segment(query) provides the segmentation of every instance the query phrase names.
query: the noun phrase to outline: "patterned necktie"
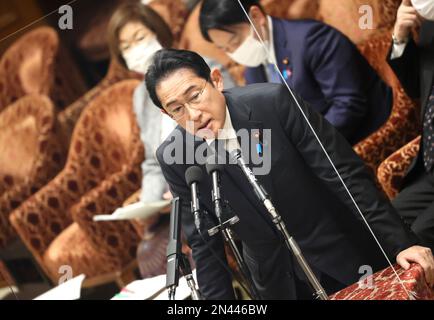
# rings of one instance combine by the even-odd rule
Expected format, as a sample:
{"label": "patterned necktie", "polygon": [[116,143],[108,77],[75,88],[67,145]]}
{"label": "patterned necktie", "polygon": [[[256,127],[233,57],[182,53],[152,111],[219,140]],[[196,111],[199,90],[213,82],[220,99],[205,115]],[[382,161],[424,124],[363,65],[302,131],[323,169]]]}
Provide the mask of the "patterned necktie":
{"label": "patterned necktie", "polygon": [[423,128],[423,157],[425,168],[427,172],[431,172],[433,168],[434,164],[434,128],[432,122],[434,115],[434,86],[432,92],[429,98],[424,117]]}

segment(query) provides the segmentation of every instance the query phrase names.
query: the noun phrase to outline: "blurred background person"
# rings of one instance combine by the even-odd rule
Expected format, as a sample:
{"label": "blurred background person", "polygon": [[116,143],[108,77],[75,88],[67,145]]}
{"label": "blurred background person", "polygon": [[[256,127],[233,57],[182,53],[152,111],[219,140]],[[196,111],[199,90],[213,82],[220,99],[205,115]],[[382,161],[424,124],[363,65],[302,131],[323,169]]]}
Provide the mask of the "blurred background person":
{"label": "blurred background person", "polygon": [[[392,202],[395,207],[404,220],[421,240],[422,244],[434,250],[434,179],[433,175],[434,163],[434,129],[433,125],[434,111],[434,0],[404,0],[399,8],[393,34],[393,42],[388,62],[398,77],[408,95],[415,99],[420,99],[421,104],[422,128],[422,137],[418,153],[409,168],[402,185],[402,190]],[[419,39],[418,44],[411,34],[414,28]]]}
{"label": "blurred background person", "polygon": [[257,0],[241,0],[243,6],[265,45],[263,46],[242,9],[238,1],[226,0],[204,0],[200,15],[200,25],[203,36],[223,50],[235,61],[248,67],[245,73],[246,83],[270,82],[281,83],[282,79],[275,68],[276,63],[288,85],[298,93],[344,135],[350,143],[355,144],[380,127],[389,118],[393,99],[390,88],[385,84],[359,52],[353,43],[337,30],[323,23],[312,20],[287,20],[274,18],[267,16]]}

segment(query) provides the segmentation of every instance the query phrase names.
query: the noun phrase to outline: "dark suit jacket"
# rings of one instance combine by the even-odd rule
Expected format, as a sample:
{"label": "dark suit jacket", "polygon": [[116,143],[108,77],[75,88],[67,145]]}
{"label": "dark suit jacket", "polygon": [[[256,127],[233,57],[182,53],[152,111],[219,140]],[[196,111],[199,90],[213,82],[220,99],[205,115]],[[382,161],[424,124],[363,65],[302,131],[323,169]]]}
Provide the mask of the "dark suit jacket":
{"label": "dark suit jacket", "polygon": [[[298,242],[308,261],[317,272],[326,274],[344,284],[351,284],[359,279],[358,269],[361,265],[371,265],[375,271],[387,263],[374,242],[355,207],[285,86],[276,84],[256,84],[241,88],[235,88],[224,92],[234,129],[246,128],[250,130],[257,128],[271,129],[271,141],[264,141],[264,154],[271,152],[271,172],[258,178],[270,195],[273,202],[285,221],[289,232]],[[322,142],[329,155],[380,242],[392,261],[400,251],[416,243],[416,238],[404,226],[389,202],[380,196],[363,163],[356,155],[345,139],[326,121],[308,105],[301,103],[302,108]],[[249,266],[254,268],[253,275],[258,283],[274,270],[262,266],[285,264],[271,252],[281,250],[281,242],[262,204],[258,202],[241,170],[235,165],[225,165],[226,174],[222,178],[223,196],[228,200],[241,221],[233,228],[250,256]],[[199,141],[190,146],[191,137],[179,126],[158,149],[156,153],[164,175],[174,195],[184,200],[183,213],[183,228],[193,252],[200,288],[206,297],[215,299],[231,297],[231,281],[227,273],[211,254],[195,229],[189,203],[191,198],[189,189],[184,180],[185,171],[191,165],[183,164],[167,164],[163,154],[171,151],[175,145],[184,149],[184,157],[192,152],[192,148],[201,148],[205,142]],[[200,187],[202,207],[213,213],[210,191],[212,187],[208,175]],[[224,259],[221,238],[213,237],[209,245]],[[268,283],[261,283],[265,288]]]}
{"label": "dark suit jacket", "polygon": [[[293,74],[287,79],[287,84],[344,135],[351,144],[358,142],[380,127],[389,117],[393,100],[391,90],[379,77],[352,43],[345,36],[335,29],[320,22],[310,20],[292,21],[273,18],[273,30],[275,53],[279,69],[284,72],[288,67]],[[263,66],[255,68],[247,68],[245,75],[247,83],[267,82]]]}
{"label": "dark suit jacket", "polygon": [[[404,89],[409,96],[414,99],[420,99],[421,105],[421,115],[422,123],[426,108],[434,83],[434,22],[426,21],[421,25],[419,46],[411,38],[402,56],[392,60],[390,59],[391,51],[389,52],[388,59],[389,64],[396,74],[400,81]],[[413,161],[404,180],[403,187],[412,179],[419,170],[423,170],[422,140],[417,157]]]}

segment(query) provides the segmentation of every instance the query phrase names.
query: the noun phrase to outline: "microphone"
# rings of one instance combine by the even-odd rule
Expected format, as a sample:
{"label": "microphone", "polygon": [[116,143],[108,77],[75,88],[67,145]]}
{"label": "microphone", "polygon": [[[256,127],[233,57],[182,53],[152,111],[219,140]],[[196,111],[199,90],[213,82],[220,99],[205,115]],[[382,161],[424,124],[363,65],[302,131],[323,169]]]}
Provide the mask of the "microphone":
{"label": "microphone", "polygon": [[280,232],[284,239],[288,249],[293,253],[312,287],[317,298],[321,298],[323,300],[328,300],[327,294],[306,260],[300,248],[294,238],[289,233],[282,218],[273,204],[264,188],[260,185],[255,176],[248,166],[246,164],[241,154],[241,150],[237,149],[232,152],[232,161],[235,161],[241,169],[251,185],[252,186],[257,197],[267,210],[277,230]]}
{"label": "microphone", "polygon": [[224,229],[239,222],[238,216],[234,215],[224,222],[222,222],[223,216],[223,210],[222,199],[220,189],[220,177],[224,172],[224,166],[218,163],[223,163],[221,157],[217,156],[211,156],[207,158],[206,168],[207,172],[212,178],[212,200],[214,204],[215,213],[217,217],[219,225],[212,228],[208,231],[209,235],[211,236],[217,233],[222,229]]}
{"label": "microphone", "polygon": [[218,219],[219,223],[221,223],[222,213],[221,199],[220,186],[220,175],[224,170],[223,166],[219,164],[219,157],[214,155],[207,158],[206,168],[207,172],[212,178],[212,200],[215,206],[215,213]]}
{"label": "microphone", "polygon": [[179,197],[172,199],[172,206],[170,216],[169,241],[167,248],[167,258],[166,281],[166,287],[168,290],[169,300],[174,300],[177,286],[178,288],[180,271],[181,270],[191,291],[192,299],[195,300],[201,300],[201,296],[200,293],[196,287],[195,281],[193,277],[191,267],[187,257],[182,251],[181,228],[181,217],[182,212],[181,207],[181,201]]}
{"label": "microphone", "polygon": [[179,197],[172,199],[172,204],[170,216],[169,238],[169,242],[167,248],[167,269],[166,286],[169,290],[169,299],[174,296],[176,288],[179,282],[179,260],[181,252],[181,220],[180,199]]}
{"label": "microphone", "polygon": [[194,216],[194,222],[197,230],[200,234],[201,231],[200,213],[199,198],[199,190],[198,185],[203,179],[203,172],[201,168],[197,166],[191,166],[186,170],[185,175],[185,179],[187,184],[191,190],[191,210]]}
{"label": "microphone", "polygon": [[[239,269],[249,288],[251,296],[255,299],[260,299],[260,296],[256,287],[251,277],[250,273],[236,244],[232,233],[231,226],[238,222],[239,220],[238,216],[234,215],[226,221],[224,223],[222,218],[223,212],[222,199],[220,191],[220,176],[224,171],[224,167],[218,163],[224,163],[218,160],[220,159],[218,155],[214,155],[207,158],[206,168],[207,172],[212,178],[212,200],[214,204],[215,213],[218,219],[219,225],[209,230],[209,233],[215,234],[221,230],[225,240],[229,244],[236,259]],[[233,213],[228,202],[226,205],[228,210]]]}

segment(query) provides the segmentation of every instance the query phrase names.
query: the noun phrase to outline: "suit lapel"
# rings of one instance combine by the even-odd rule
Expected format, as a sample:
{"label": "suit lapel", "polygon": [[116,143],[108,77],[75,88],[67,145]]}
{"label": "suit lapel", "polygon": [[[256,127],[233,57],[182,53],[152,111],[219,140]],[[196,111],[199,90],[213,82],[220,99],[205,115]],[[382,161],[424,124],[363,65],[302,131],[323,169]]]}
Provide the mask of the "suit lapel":
{"label": "suit lapel", "polygon": [[[292,53],[288,43],[288,35],[286,30],[283,25],[283,20],[279,19],[272,18],[273,28],[273,41],[276,59],[278,67],[284,76],[286,81],[289,83],[290,78],[292,73],[292,58],[291,60]],[[287,72],[287,76],[285,76],[285,72]]]}
{"label": "suit lapel", "polygon": [[[226,100],[229,112],[231,116],[232,123],[234,130],[238,133],[243,129],[247,131],[248,142],[245,140],[243,144],[239,135],[238,140],[242,149],[243,158],[248,164],[251,169],[255,166],[249,160],[256,151],[256,139],[254,136],[256,131],[263,129],[263,121],[256,121],[251,119],[252,113],[251,107],[239,101],[234,101],[228,93],[225,93]],[[234,165],[228,165],[225,169],[232,179],[233,183],[238,187],[238,192],[242,192],[253,206],[253,207],[262,209],[262,204],[260,204],[254,193],[252,188],[241,170],[237,165],[233,164]],[[272,182],[271,175],[265,175],[261,176],[257,176],[257,178],[269,194],[274,194],[274,188]],[[267,223],[271,225],[270,219],[264,219]]]}

